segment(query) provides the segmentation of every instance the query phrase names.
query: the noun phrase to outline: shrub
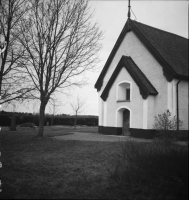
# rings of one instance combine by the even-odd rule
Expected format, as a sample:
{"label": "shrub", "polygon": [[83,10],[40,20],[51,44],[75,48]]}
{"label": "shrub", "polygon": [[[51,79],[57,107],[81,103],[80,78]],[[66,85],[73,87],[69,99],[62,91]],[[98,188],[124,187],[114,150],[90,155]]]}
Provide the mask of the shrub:
{"label": "shrub", "polygon": [[33,123],[28,122],[26,123],[20,124],[20,127],[30,127],[35,129],[35,124]]}
{"label": "shrub", "polygon": [[[177,131],[177,117],[175,116],[172,117],[172,116],[169,110],[168,110],[162,114],[157,114],[159,115],[155,117],[155,123],[153,127],[157,132],[156,137],[157,138],[161,140],[166,144],[168,145],[172,143],[176,140],[178,139],[176,129]],[[180,119],[179,122],[179,127],[182,127],[183,122]]]}
{"label": "shrub", "polygon": [[167,146],[160,142],[140,143],[129,141],[122,146],[121,150],[114,160],[115,167],[111,174],[111,179],[117,189],[123,197],[126,195],[133,199],[187,199],[188,193],[188,146],[177,145]]}

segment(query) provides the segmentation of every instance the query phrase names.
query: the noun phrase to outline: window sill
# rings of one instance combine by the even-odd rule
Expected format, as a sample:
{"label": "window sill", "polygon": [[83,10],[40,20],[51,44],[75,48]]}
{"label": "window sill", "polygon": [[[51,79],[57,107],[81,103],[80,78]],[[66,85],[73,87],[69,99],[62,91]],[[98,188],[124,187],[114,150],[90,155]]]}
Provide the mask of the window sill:
{"label": "window sill", "polygon": [[117,100],[118,104],[120,102],[130,102],[130,100]]}

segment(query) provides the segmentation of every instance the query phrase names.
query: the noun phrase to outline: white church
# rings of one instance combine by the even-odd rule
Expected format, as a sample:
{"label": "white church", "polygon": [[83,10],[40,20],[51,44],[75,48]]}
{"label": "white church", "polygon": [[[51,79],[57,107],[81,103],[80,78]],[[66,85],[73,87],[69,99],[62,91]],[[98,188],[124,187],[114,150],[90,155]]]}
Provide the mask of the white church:
{"label": "white church", "polygon": [[150,137],[152,133],[156,115],[164,113],[168,108],[174,117],[174,115],[178,116],[181,121],[183,121],[182,131],[187,131],[188,129],[188,39],[132,20],[128,17],[127,21],[114,46],[96,82],[95,87],[99,94],[99,132],[104,134],[140,136],[146,135]]}

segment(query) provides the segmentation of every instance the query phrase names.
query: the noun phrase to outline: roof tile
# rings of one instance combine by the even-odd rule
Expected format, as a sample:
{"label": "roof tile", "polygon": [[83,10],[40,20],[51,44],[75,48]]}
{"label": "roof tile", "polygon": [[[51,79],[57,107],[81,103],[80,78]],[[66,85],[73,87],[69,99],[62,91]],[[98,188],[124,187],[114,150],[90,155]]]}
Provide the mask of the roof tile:
{"label": "roof tile", "polygon": [[149,41],[155,48],[159,53],[167,62],[178,75],[184,76],[188,76],[188,39],[156,28],[149,26],[135,21],[131,21]]}
{"label": "roof tile", "polygon": [[130,19],[130,24],[128,19],[115,44],[109,57],[96,83],[95,82],[95,87],[99,91],[102,85],[102,82],[105,75],[114,56],[115,56],[116,52],[124,37],[127,32],[132,31],[142,40],[143,44],[147,46],[151,52],[160,63],[162,65],[164,74],[169,82],[174,78],[178,78],[179,77],[183,79],[188,79],[188,39],[153,27],[134,21]]}

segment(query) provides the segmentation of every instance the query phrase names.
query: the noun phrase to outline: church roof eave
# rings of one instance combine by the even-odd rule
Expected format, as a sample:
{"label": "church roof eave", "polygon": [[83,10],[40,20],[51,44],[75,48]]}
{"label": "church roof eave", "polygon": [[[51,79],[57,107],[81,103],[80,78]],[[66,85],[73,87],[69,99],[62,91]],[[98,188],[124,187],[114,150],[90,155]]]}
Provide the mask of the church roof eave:
{"label": "church roof eave", "polygon": [[[160,64],[163,68],[163,73],[167,80],[167,81],[171,81],[175,78],[179,77],[179,78],[187,80],[188,78],[188,55],[187,57],[188,49],[188,44],[187,46],[188,41],[187,39],[177,35],[158,29],[149,26],[132,20],[127,20],[127,21],[114,46],[102,71],[99,76],[95,84],[95,88],[99,91],[101,89],[104,77],[117,51],[125,36],[129,31],[133,31],[138,38],[143,43],[156,59]],[[162,41],[159,45],[159,40],[155,36],[159,36]],[[171,38],[170,42],[165,43],[169,37]],[[180,45],[181,49],[178,50],[177,49],[177,45]]]}
{"label": "church roof eave", "polygon": [[123,55],[109,80],[101,95],[101,97],[105,102],[108,97],[109,93],[109,92],[116,78],[120,72],[123,67],[126,69],[138,86],[140,91],[141,96],[142,94],[143,99],[145,99],[149,96],[147,95],[157,95],[158,93],[157,91],[151,83],[143,73],[138,67],[132,59],[131,57],[124,56]]}

